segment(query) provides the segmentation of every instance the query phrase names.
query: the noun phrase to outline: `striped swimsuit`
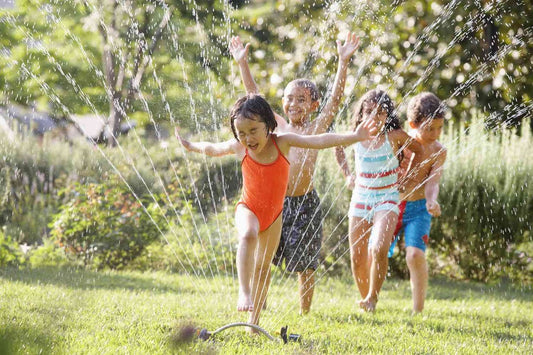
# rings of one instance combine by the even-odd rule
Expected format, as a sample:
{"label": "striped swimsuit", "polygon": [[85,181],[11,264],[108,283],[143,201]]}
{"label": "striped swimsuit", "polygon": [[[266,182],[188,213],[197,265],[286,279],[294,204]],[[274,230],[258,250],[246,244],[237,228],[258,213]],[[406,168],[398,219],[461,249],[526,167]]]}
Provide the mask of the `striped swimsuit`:
{"label": "striped swimsuit", "polygon": [[356,153],[355,160],[357,176],[355,186],[350,204],[349,216],[364,218],[371,223],[375,212],[380,211],[392,211],[398,214],[399,194],[397,185],[399,165],[398,159],[395,156],[387,134],[386,133],[384,142],[378,149],[368,149],[364,147],[359,143],[355,144],[355,149]]}

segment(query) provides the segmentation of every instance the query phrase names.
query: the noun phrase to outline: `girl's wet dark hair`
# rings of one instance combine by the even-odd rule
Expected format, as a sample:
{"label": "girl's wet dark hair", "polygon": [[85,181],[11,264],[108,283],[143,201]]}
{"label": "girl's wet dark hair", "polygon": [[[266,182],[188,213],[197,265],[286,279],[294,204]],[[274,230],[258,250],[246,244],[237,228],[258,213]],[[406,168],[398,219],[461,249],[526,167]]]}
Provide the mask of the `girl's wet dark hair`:
{"label": "girl's wet dark hair", "polygon": [[242,97],[237,100],[233,106],[230,113],[230,122],[232,131],[236,139],[238,140],[238,135],[236,130],[234,121],[239,118],[255,120],[265,123],[267,128],[267,135],[273,132],[277,126],[277,123],[275,119],[274,113],[266,100],[261,95],[251,94]]}
{"label": "girl's wet dark hair", "polygon": [[384,128],[386,132],[402,128],[392,100],[385,91],[378,89],[373,89],[364,94],[357,102],[354,107],[353,116],[353,130],[363,121],[363,111],[366,104],[374,104],[384,109],[387,113],[387,117]]}

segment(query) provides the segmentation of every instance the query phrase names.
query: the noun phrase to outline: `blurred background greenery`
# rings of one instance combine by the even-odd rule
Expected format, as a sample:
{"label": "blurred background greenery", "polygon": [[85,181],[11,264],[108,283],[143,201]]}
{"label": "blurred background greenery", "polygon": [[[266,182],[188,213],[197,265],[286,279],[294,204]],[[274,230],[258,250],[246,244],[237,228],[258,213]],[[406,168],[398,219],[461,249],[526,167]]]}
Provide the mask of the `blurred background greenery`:
{"label": "blurred background greenery", "polygon": [[[279,113],[284,85],[296,77],[308,77],[316,82],[324,99],[328,96],[337,65],[335,41],[351,30],[361,36],[361,45],[349,69],[344,100],[334,129],[347,129],[352,103],[367,90],[380,86],[389,92],[403,117],[408,98],[422,91],[432,91],[448,105],[447,130],[443,140],[449,151],[440,197],[444,215],[434,222],[429,254],[432,271],[459,278],[487,280],[505,277],[531,283],[533,193],[530,181],[533,167],[527,158],[532,152],[533,32],[532,1],[228,1],[28,1],[14,1],[0,11],[0,113],[6,124],[0,126],[0,226],[0,264],[22,266],[43,263],[72,263],[97,268],[151,268],[194,273],[233,273],[235,242],[232,217],[233,205],[240,192],[239,164],[230,158],[219,160],[183,154],[170,137],[177,124],[196,138],[218,140],[231,138],[226,116],[230,106],[244,91],[237,68],[226,48],[233,34],[252,44],[248,61],[259,88]],[[315,176],[326,214],[322,271],[349,273],[346,238],[348,194],[330,152],[323,152]],[[42,113],[52,121],[54,129],[40,131],[35,122],[21,128],[13,106],[30,113]],[[96,135],[90,135],[74,117],[85,115],[101,125]],[[401,251],[391,262],[391,272],[406,276]],[[88,191],[113,191],[108,200],[90,200]],[[142,235],[128,246],[123,241],[137,229],[143,224]],[[77,139],[67,132],[72,125],[88,138]],[[129,124],[129,135],[118,136],[124,123]],[[79,223],[79,215],[91,220],[95,226]],[[142,221],[129,217],[144,213]],[[126,254],[135,249],[135,257]]]}

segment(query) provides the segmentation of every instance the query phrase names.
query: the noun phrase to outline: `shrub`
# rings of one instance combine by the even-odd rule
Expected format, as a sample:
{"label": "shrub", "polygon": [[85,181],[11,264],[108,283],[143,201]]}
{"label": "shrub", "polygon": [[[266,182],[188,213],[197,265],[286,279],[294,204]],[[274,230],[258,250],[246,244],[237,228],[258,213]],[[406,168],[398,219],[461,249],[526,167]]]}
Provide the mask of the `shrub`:
{"label": "shrub", "polygon": [[35,268],[39,267],[56,266],[63,266],[70,265],[71,263],[66,254],[64,249],[59,247],[58,244],[49,238],[45,238],[42,245],[32,248],[28,253],[27,260],[30,267]]}
{"label": "shrub", "polygon": [[167,232],[158,240],[149,245],[137,259],[131,263],[129,267],[142,270],[163,270],[205,276],[211,276],[221,274],[228,274],[232,275],[236,272],[235,261],[235,256],[237,244],[237,239],[233,223],[233,209],[229,208],[217,214],[210,214],[204,221],[189,202],[184,202],[180,211],[179,222],[177,216],[172,216],[172,222]]}
{"label": "shrub", "polygon": [[514,269],[513,274],[531,278],[531,271],[524,267],[519,257],[522,253],[516,253],[520,245],[531,241],[530,232],[533,228],[533,185],[531,181],[533,161],[525,157],[530,156],[533,139],[529,130],[523,130],[520,135],[507,131],[494,133],[486,130],[481,121],[475,121],[468,127],[452,127],[443,140],[448,149],[448,160],[441,185],[439,198],[444,214],[435,220],[432,227],[432,247],[438,253],[448,255],[459,267],[467,279],[486,280],[510,275],[510,270]]}
{"label": "shrub", "polygon": [[19,266],[24,262],[24,258],[22,253],[17,243],[9,236],[2,230],[0,230],[0,267],[11,266]]}
{"label": "shrub", "polygon": [[67,254],[83,261],[84,264],[99,268],[107,267],[115,269],[122,268],[141,253],[146,246],[157,238],[167,226],[164,220],[164,210],[160,209],[157,202],[149,203],[148,199],[138,200],[126,186],[115,178],[111,178],[109,182],[100,184],[91,183],[86,185],[76,184],[61,193],[66,196],[68,201],[64,204],[51,225],[52,229],[51,234]]}

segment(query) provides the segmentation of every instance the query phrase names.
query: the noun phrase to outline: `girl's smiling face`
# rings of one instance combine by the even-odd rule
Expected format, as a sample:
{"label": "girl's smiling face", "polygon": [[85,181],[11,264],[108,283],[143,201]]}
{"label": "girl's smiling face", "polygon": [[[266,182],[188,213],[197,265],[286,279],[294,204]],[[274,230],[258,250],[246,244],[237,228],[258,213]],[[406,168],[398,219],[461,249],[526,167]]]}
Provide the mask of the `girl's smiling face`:
{"label": "girl's smiling face", "polygon": [[380,106],[374,103],[369,102],[363,104],[362,115],[363,121],[368,119],[372,119],[376,124],[377,131],[380,132],[382,131],[385,125],[388,115],[387,111]]}
{"label": "girl's smiling face", "polygon": [[248,149],[257,153],[261,152],[267,143],[269,135],[265,122],[259,120],[259,117],[255,116],[254,115],[253,119],[240,117],[234,121],[237,134],[239,142]]}

